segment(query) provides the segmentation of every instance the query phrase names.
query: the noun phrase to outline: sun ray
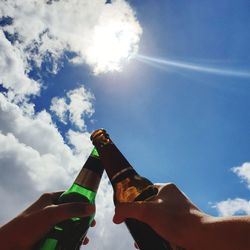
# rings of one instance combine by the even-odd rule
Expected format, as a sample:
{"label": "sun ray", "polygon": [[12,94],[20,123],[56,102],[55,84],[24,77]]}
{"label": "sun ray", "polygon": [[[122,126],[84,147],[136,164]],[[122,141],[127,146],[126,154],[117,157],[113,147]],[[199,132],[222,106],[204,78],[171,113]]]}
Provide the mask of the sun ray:
{"label": "sun ray", "polygon": [[166,59],[163,59],[152,57],[141,55],[137,55],[135,58],[141,62],[155,64],[161,66],[166,68],[164,69],[169,69],[169,67],[172,67],[187,70],[193,71],[218,75],[229,76],[246,78],[250,78],[250,70],[248,71],[238,70],[234,70],[226,68],[218,68],[207,66],[200,65],[187,62],[183,62]]}

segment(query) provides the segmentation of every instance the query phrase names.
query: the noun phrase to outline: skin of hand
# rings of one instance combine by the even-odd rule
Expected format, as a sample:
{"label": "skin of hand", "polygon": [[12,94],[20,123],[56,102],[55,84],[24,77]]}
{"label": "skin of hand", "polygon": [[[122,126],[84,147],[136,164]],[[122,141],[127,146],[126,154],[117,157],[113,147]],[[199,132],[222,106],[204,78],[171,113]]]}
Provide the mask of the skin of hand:
{"label": "skin of hand", "polygon": [[190,239],[194,239],[191,233],[198,229],[201,219],[202,221],[204,215],[182,192],[173,184],[167,184],[162,186],[156,185],[158,189],[158,194],[149,201],[144,201],[129,203],[121,203],[116,206],[113,222],[118,224],[122,222],[127,218],[133,218],[146,223],[152,227],[160,236],[174,244],[184,247],[190,247],[189,244]]}
{"label": "skin of hand", "polygon": [[[32,246],[36,243],[48,233],[52,226],[64,220],[74,217],[85,217],[90,215],[95,212],[95,206],[89,204],[73,202],[75,203],[67,203],[56,205],[55,204],[62,192],[57,192],[53,193],[45,193],[34,203],[19,215],[9,222],[0,228],[0,234],[1,250],[10,250],[14,249],[23,250],[27,250],[32,249]],[[82,243],[85,244],[88,242],[88,238]],[[93,226],[95,223],[93,221]]]}
{"label": "skin of hand", "polygon": [[223,249],[230,250],[250,250],[250,239],[249,235],[250,229],[250,216],[213,217],[206,214],[199,209],[188,199],[186,195],[179,190],[174,184],[167,184],[165,185],[157,186],[158,190],[158,194],[154,198],[149,201],[136,202],[130,203],[121,203],[116,206],[115,215],[113,219],[114,223],[118,224],[122,222],[127,218],[133,218],[143,222],[149,225],[162,237],[170,242],[187,250],[219,250]]}

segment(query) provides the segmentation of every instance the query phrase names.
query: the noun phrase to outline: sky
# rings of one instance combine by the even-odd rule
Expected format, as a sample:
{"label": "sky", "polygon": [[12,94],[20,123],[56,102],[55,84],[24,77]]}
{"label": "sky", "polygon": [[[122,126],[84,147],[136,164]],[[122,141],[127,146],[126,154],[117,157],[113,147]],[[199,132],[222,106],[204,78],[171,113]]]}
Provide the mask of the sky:
{"label": "sky", "polygon": [[[115,0],[108,4],[101,0],[8,0],[0,2],[0,167],[0,194],[1,200],[0,225],[19,213],[44,192],[66,189],[71,184],[87,157],[92,147],[89,137],[92,131],[98,128],[106,128],[113,140],[138,172],[155,183],[174,182],[203,211],[214,216],[250,214],[250,131],[250,31],[250,2],[246,0],[235,1],[231,0],[188,1],[148,0]],[[99,250],[117,249],[122,250],[133,249],[133,241],[124,225],[112,225],[113,210],[112,191],[107,179],[104,175],[97,197],[97,226],[89,231],[90,244],[82,249]]]}

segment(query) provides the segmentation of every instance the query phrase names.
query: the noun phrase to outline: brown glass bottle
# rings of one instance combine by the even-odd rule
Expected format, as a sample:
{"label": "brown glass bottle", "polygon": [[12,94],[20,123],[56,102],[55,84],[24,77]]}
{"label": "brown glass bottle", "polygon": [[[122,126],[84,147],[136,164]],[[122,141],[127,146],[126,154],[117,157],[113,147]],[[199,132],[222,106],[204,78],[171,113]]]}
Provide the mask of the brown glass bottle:
{"label": "brown glass bottle", "polygon": [[[91,136],[91,139],[99,154],[101,162],[112,184],[114,191],[114,203],[121,202],[129,202],[146,200],[157,194],[158,190],[154,186],[152,182],[138,174],[130,164],[111,140],[104,129],[100,129],[93,132]],[[138,246],[142,250],[172,250],[177,248],[171,246],[171,244],[160,237],[150,226],[135,219],[126,219],[125,222],[131,234]]]}

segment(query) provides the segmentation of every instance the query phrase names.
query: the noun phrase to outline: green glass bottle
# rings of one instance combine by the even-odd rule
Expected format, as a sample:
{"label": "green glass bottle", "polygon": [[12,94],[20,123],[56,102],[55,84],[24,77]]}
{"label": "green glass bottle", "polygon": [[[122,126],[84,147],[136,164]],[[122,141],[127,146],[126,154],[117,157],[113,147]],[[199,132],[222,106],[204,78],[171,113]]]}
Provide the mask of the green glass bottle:
{"label": "green glass bottle", "polygon": [[[77,177],[71,187],[62,194],[59,199],[57,203],[58,204],[70,202],[87,202],[94,205],[97,190],[103,173],[103,168],[101,164],[99,159],[99,155],[96,149],[94,148],[91,153]],[[69,220],[64,221],[54,226],[45,239],[42,240],[38,247],[35,247],[36,250],[75,250],[79,249],[90,225],[94,218],[94,215],[86,218],[72,218]]]}

